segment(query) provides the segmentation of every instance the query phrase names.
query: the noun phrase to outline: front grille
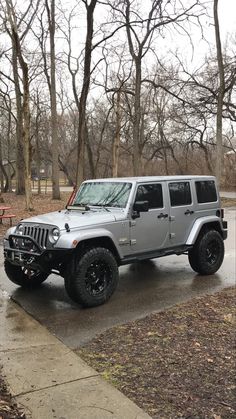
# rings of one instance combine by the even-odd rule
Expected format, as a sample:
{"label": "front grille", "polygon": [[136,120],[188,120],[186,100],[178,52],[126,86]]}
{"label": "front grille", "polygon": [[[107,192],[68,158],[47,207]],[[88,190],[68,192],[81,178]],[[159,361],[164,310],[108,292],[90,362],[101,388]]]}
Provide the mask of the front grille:
{"label": "front grille", "polygon": [[41,248],[45,248],[47,247],[49,232],[49,228],[45,228],[37,226],[32,226],[26,225],[28,226],[24,226],[24,233],[22,234],[32,237]]}

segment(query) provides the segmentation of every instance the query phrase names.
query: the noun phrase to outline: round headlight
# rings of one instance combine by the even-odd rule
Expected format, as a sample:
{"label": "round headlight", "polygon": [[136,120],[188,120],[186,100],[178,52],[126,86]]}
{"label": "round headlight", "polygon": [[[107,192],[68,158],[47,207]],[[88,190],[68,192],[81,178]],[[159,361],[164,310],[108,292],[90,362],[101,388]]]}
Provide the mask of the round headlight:
{"label": "round headlight", "polygon": [[60,234],[60,230],[58,228],[54,228],[51,233],[51,238],[54,243],[58,241],[57,240],[59,239]]}
{"label": "round headlight", "polygon": [[16,232],[17,234],[22,235],[23,235],[24,231],[24,226],[21,224],[20,223],[17,227]]}

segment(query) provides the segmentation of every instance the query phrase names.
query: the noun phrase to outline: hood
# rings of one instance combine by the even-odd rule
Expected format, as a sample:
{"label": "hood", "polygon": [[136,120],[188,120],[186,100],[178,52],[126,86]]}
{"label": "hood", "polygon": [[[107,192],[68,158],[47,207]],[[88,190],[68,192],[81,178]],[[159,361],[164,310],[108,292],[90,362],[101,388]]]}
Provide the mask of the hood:
{"label": "hood", "polygon": [[90,211],[82,212],[79,210],[61,210],[63,211],[58,211],[36,216],[22,220],[22,222],[41,224],[55,225],[61,230],[65,230],[65,223],[67,223],[70,229],[77,228],[82,228],[93,225],[113,222],[124,218],[124,213],[118,212],[115,214],[111,212],[102,211]]}

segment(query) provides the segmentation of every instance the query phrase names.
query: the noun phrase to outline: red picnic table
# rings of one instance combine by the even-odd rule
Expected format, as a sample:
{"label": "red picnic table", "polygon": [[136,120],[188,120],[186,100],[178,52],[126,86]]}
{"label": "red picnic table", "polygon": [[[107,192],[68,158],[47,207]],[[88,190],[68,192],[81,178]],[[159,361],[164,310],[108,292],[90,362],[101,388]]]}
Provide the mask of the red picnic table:
{"label": "red picnic table", "polygon": [[5,213],[5,211],[7,211],[11,209],[11,207],[9,206],[4,205],[0,205],[0,224],[2,224],[2,220],[5,219],[9,219],[11,227],[12,225],[12,218],[14,218],[17,216],[14,214]]}

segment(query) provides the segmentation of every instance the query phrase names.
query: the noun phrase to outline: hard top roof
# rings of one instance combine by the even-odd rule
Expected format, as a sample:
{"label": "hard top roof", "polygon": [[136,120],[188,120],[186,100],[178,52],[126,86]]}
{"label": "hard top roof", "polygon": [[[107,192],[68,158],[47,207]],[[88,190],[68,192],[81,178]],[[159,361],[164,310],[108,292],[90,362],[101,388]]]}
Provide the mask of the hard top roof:
{"label": "hard top roof", "polygon": [[106,182],[104,181],[111,182],[129,182],[136,183],[160,181],[172,181],[191,180],[189,179],[197,180],[201,180],[206,179],[211,180],[215,180],[215,176],[201,175],[174,175],[170,176],[149,176],[127,177],[107,178],[93,179],[89,179],[84,182]]}

